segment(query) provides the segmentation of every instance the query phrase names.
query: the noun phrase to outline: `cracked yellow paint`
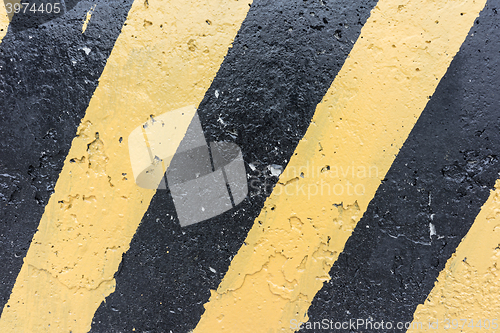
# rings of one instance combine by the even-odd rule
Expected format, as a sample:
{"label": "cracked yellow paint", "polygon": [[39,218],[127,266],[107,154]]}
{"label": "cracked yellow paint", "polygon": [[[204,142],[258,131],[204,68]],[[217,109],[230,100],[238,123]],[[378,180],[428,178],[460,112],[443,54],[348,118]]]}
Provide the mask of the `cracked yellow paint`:
{"label": "cracked yellow paint", "polygon": [[8,302],[4,308],[0,321],[0,332],[88,332],[94,313],[100,304],[115,288],[114,274],[156,190],[141,188],[135,184],[128,152],[128,136],[135,128],[154,116],[188,105],[199,105],[249,9],[249,1],[216,0],[202,1],[147,1],[139,0],[134,2],[119,37],[111,54],[65,161],[53,194],[48,203]]}
{"label": "cracked yellow paint", "polygon": [[411,327],[407,332],[447,332],[451,331],[464,332],[500,332],[500,274],[499,270],[500,264],[500,180],[497,180],[495,188],[477,216],[473,225],[439,275],[438,280],[425,302],[417,307]]}
{"label": "cracked yellow paint", "polygon": [[373,10],[349,56],[323,100],[318,106],[309,128],[257,219],[219,287],[212,294],[195,332],[293,332],[290,323],[292,319],[302,322],[307,320],[307,310],[313,298],[324,282],[330,279],[329,271],[364,212],[402,145],[467,34],[486,1],[381,0]]}

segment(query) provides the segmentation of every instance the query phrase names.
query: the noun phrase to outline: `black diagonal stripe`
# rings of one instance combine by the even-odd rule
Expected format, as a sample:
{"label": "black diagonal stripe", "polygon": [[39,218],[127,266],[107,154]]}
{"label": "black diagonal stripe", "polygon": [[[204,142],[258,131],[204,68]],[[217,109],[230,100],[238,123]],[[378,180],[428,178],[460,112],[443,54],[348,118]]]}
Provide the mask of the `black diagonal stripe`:
{"label": "black diagonal stripe", "polygon": [[[232,210],[216,218],[181,229],[178,224],[172,201],[167,191],[158,191],[153,199],[116,276],[117,288],[99,308],[94,318],[92,332],[137,331],[166,332],[185,332],[194,328],[204,310],[203,304],[208,301],[211,289],[216,289],[228,268],[230,261],[239,249],[277,178],[270,175],[267,168],[270,164],[286,165],[307,128],[316,106],[320,102],[348,55],[376,1],[302,1],[269,1],[259,0],[254,2],[231,48],[198,110],[208,141],[233,141],[241,147],[249,175],[254,177],[256,188],[250,188],[249,198]],[[263,173],[260,177],[248,167],[250,162]]]}
{"label": "black diagonal stripe", "polygon": [[[19,31],[9,29],[0,46],[0,147],[0,257],[3,265],[0,271],[0,309],[7,301],[47,202],[52,192],[77,129],[97,84],[102,71],[133,0],[117,1],[80,2],[73,10],[58,18],[35,28]],[[86,32],[82,35],[82,19],[93,4],[97,4]],[[90,49],[90,54],[86,54],[84,47]]]}
{"label": "black diagonal stripe", "polygon": [[[365,213],[330,272],[331,279],[316,296],[308,313],[310,321],[300,332],[324,332],[320,329],[307,330],[315,323],[325,319],[335,322],[372,318],[374,322],[411,322],[418,303],[422,304],[430,292],[439,273],[471,226],[500,173],[500,57],[500,40],[499,17],[495,8],[500,1],[489,1],[433,95]],[[364,327],[357,329],[348,329],[343,331],[361,332],[381,331]],[[435,226],[436,236],[430,234],[430,223]]]}

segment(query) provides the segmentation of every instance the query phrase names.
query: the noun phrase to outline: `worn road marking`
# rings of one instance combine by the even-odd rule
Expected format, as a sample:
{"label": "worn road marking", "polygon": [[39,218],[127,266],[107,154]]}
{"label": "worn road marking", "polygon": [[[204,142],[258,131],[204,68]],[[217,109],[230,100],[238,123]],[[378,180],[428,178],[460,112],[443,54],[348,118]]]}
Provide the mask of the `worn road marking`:
{"label": "worn road marking", "polygon": [[308,130],[257,219],[244,244],[234,259],[218,290],[213,292],[195,332],[219,331],[223,332],[246,331],[259,332],[294,331],[290,324],[290,320],[307,321],[306,312],[315,294],[329,278],[328,272],[363,214],[402,145],[473,24],[485,1],[405,1],[381,0],[373,11],[351,53],[317,110]]}
{"label": "worn road marking", "polygon": [[94,313],[100,304],[115,288],[114,274],[156,190],[141,188],[135,184],[129,158],[127,138],[132,130],[154,116],[188,105],[198,105],[204,96],[249,8],[249,1],[185,1],[180,3],[142,0],[134,3],[101,77],[97,88],[79,128],[56,185],[55,190],[48,203],[8,302],[4,308],[0,322],[1,332],[88,332]]}

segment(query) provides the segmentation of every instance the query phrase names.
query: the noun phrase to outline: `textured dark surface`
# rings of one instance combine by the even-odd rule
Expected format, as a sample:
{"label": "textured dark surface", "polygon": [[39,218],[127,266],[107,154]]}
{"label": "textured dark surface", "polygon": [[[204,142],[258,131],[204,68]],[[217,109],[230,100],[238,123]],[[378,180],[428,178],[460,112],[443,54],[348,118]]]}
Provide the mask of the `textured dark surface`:
{"label": "textured dark surface", "polygon": [[[64,15],[33,28],[21,30],[9,29],[0,45],[0,143],[0,255],[2,262],[0,273],[0,305],[2,309],[7,301],[47,202],[52,192],[78,126],[97,84],[98,80],[131,5],[132,1],[102,1],[94,2],[82,1]],[[82,35],[82,22],[87,12],[94,4],[98,4],[85,33]],[[83,47],[88,47],[92,51],[87,55]]]}
{"label": "textured dark surface", "polygon": [[[417,305],[423,303],[431,290],[439,273],[471,226],[494,185],[500,171],[500,59],[500,41],[499,16],[496,9],[500,1],[490,1],[482,12],[419,119],[365,213],[330,272],[331,279],[316,296],[308,313],[310,323],[326,319],[340,322],[371,318],[375,322],[411,322]],[[435,226],[436,235],[430,236],[430,222]],[[300,332],[324,331],[304,329]],[[381,331],[361,329],[352,331]]]}
{"label": "textured dark surface", "polygon": [[[285,166],[306,130],[315,109],[343,64],[376,1],[255,1],[218,73],[200,106],[198,111],[208,142],[225,141],[235,142],[241,147],[248,174],[261,186],[250,189],[249,197],[234,209],[207,221],[180,229],[170,195],[164,191],[157,191],[116,276],[117,288],[101,305],[94,318],[91,332],[130,332],[134,327],[137,331],[156,332],[186,332],[195,327],[210,296],[210,289],[216,289],[228,268],[232,258],[239,249],[277,179],[271,176],[267,168],[271,164]],[[253,163],[259,171],[251,172],[248,163]]]}

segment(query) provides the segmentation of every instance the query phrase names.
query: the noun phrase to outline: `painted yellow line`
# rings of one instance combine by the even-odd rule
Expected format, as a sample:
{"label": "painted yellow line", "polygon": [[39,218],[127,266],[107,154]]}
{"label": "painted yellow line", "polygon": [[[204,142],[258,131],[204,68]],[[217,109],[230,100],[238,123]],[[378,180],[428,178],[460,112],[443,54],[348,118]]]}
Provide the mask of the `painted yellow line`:
{"label": "painted yellow line", "polygon": [[473,225],[439,275],[437,282],[423,305],[418,306],[408,332],[448,332],[452,331],[463,332],[500,332],[500,326],[500,215],[500,180],[496,181],[495,190],[492,190],[488,199],[477,216]]}
{"label": "painted yellow line", "polygon": [[2,4],[0,4],[0,44],[3,38],[6,34],[8,30],[8,26],[10,22],[10,19],[8,15],[7,10],[5,6],[5,2]]}
{"label": "painted yellow line", "polygon": [[306,134],[266,203],[220,285],[212,294],[195,332],[272,332],[293,331],[290,321],[294,319],[301,322],[307,320],[307,310],[315,294],[329,278],[329,271],[365,210],[412,128],[461,45],[485,1],[444,1],[422,0],[409,1],[381,0],[373,10],[349,56],[317,110]]}
{"label": "painted yellow line", "polygon": [[179,1],[138,0],[133,3],[126,22],[112,52],[66,159],[52,196],[46,208],[8,302],[4,308],[0,321],[0,332],[88,332],[94,313],[100,304],[115,288],[114,274],[156,190],[141,188],[135,184],[129,156],[128,136],[135,128],[154,116],[189,105],[199,105],[249,9],[249,1],[211,0],[200,2],[196,0]]}

